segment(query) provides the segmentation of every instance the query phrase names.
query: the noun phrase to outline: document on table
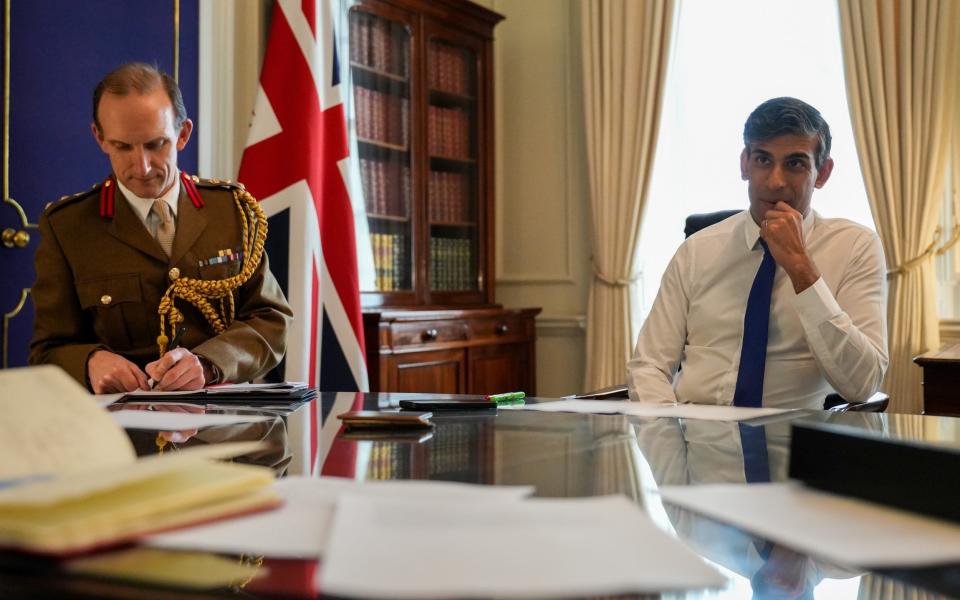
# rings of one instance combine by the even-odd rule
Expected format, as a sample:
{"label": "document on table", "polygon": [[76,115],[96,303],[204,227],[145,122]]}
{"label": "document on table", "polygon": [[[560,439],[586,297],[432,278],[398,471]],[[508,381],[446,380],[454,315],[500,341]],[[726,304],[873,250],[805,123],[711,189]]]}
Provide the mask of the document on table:
{"label": "document on table", "polygon": [[123,429],[136,430],[177,431],[192,429],[200,429],[206,427],[255,422],[275,418],[271,416],[241,415],[213,414],[181,412],[138,410],[123,410],[108,413]]}
{"label": "document on table", "polygon": [[754,408],[723,405],[695,404],[691,403],[671,404],[637,402],[609,400],[588,400],[564,399],[564,400],[497,407],[501,409],[524,410],[551,412],[570,412],[592,414],[619,414],[638,417],[669,418],[681,418],[717,421],[744,421],[795,412],[795,409],[764,408]]}
{"label": "document on table", "polygon": [[863,568],[904,567],[960,562],[960,526],[908,512],[812,489],[797,482],[787,483],[741,485],[731,484],[662,487],[660,491],[663,501],[738,527],[792,549],[837,563]]}
{"label": "document on table", "polygon": [[332,477],[315,478],[289,477],[277,481],[273,487],[285,502],[277,510],[150,536],[144,542],[151,546],[175,549],[203,550],[226,553],[250,553],[275,558],[316,558],[323,555],[327,544],[329,527],[340,497],[347,493],[364,496],[404,498],[416,502],[429,499],[444,499],[454,506],[463,506],[472,502],[487,503],[512,502],[534,493],[531,486],[491,486],[429,481],[398,481],[364,482]]}
{"label": "document on table", "polygon": [[568,499],[533,499],[520,502],[474,503],[468,506],[453,501],[441,502],[403,498],[348,495],[343,495],[334,518],[320,579],[323,592],[335,595],[387,598],[437,598],[462,597],[535,598],[551,596],[587,596],[717,587],[725,585],[725,578],[674,538],[659,530],[637,505],[621,496]]}

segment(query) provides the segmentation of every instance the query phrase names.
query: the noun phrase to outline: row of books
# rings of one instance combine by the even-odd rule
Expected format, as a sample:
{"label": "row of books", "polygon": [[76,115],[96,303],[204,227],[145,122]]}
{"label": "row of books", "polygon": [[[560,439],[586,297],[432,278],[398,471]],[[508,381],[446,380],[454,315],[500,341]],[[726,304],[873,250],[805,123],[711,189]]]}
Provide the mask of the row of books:
{"label": "row of books", "polygon": [[359,137],[371,140],[407,147],[409,142],[409,102],[407,98],[382,92],[357,85],[355,89],[357,132]]}
{"label": "row of books", "polygon": [[430,273],[432,289],[444,291],[476,289],[476,279],[474,275],[472,244],[471,239],[457,238],[431,237],[430,242]]}
{"label": "row of books", "polygon": [[429,219],[433,222],[459,223],[472,221],[471,208],[469,200],[470,187],[467,175],[463,173],[442,171],[430,171],[428,183],[429,213]]}
{"label": "row of books", "polygon": [[406,261],[407,251],[407,238],[406,234],[384,233],[370,233],[372,246],[376,279],[376,288],[380,291],[392,291],[410,288],[409,275],[409,268]]}
{"label": "row of books", "polygon": [[467,56],[464,50],[441,43],[434,42],[431,46],[431,51],[428,56],[429,84],[431,88],[463,95],[470,95],[472,92],[470,84],[470,71]]}
{"label": "row of books", "polygon": [[428,110],[428,147],[431,155],[463,159],[470,159],[470,113],[454,108],[445,108],[431,105]]}
{"label": "row of books", "polygon": [[353,62],[365,65],[377,70],[405,77],[407,76],[407,63],[406,34],[394,36],[391,30],[393,25],[388,21],[362,12],[351,12],[350,27],[350,57]]}
{"label": "row of books", "polygon": [[411,195],[411,176],[410,167],[395,161],[385,161],[362,158],[359,160],[361,179],[365,201],[366,211],[371,214],[401,217],[409,216],[409,202]]}

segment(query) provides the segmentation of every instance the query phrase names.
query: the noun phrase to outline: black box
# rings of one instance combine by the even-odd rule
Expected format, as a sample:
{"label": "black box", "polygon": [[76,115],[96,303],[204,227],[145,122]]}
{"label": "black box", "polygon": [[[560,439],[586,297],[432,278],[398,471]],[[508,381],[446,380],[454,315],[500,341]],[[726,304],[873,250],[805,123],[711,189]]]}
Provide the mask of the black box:
{"label": "black box", "polygon": [[789,476],[815,488],[960,523],[960,448],[886,437],[879,433],[841,425],[814,423],[795,423],[792,428]]}

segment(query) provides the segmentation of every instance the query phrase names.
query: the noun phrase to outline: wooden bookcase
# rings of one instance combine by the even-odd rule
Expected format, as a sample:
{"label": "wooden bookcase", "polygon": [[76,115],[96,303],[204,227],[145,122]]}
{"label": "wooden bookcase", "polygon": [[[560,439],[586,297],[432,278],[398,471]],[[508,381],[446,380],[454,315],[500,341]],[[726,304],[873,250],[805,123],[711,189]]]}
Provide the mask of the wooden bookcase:
{"label": "wooden bookcase", "polygon": [[519,389],[534,394],[534,318],[540,309],[505,310],[494,303],[493,174],[493,29],[502,16],[465,0],[360,0],[349,9],[351,75],[357,148],[366,214],[366,228],[374,274],[361,280],[369,371],[372,390],[465,393]]}

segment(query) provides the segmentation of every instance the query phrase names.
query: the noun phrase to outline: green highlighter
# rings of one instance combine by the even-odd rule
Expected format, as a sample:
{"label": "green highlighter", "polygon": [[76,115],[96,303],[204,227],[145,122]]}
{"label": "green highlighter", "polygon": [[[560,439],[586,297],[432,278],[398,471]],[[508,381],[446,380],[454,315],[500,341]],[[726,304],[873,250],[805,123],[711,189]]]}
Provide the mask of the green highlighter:
{"label": "green highlighter", "polygon": [[516,392],[511,392],[498,394],[494,394],[485,396],[486,400],[496,403],[498,406],[505,405],[521,405],[525,403],[525,393],[521,391]]}

